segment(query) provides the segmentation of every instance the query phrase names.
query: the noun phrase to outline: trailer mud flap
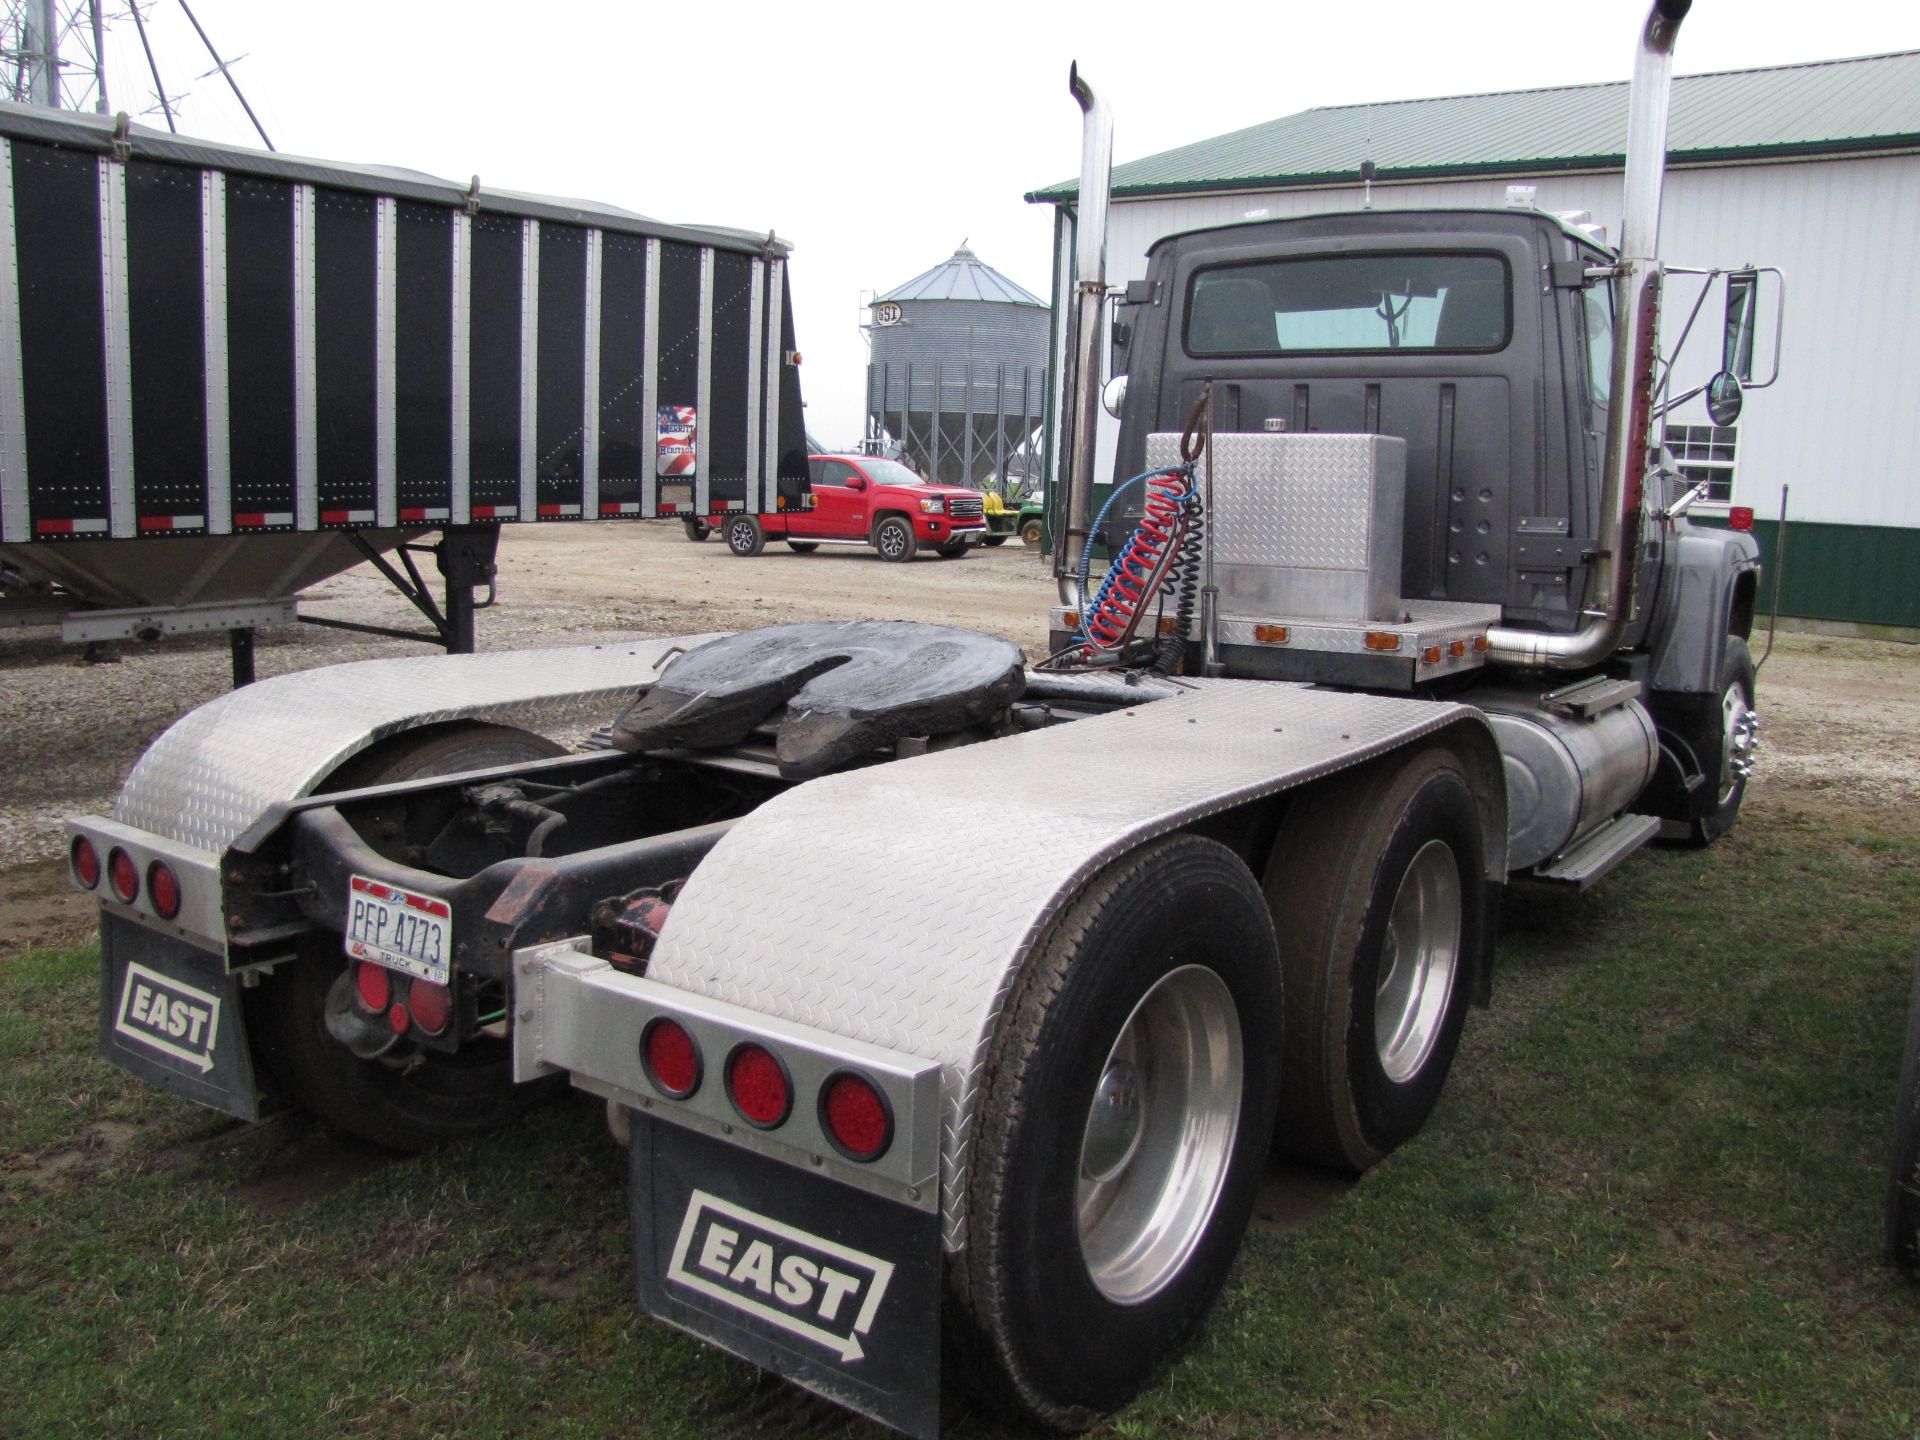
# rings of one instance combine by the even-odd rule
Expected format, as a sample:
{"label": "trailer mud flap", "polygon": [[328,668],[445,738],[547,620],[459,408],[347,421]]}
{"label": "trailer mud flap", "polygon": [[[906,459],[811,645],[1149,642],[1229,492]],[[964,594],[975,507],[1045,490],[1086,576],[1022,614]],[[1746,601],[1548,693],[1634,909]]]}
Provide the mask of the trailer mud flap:
{"label": "trailer mud flap", "polygon": [[939,1434],[941,1257],[938,1215],[859,1191],[718,1140],[631,1111],[630,1199],[636,1279],[640,1302],[647,1311],[729,1352],[910,1435],[933,1438]]}
{"label": "trailer mud flap", "polygon": [[112,914],[103,914],[100,1054],[111,1063],[174,1094],[251,1122],[259,1118],[258,1097],[241,1014],[240,986],[218,957]]}

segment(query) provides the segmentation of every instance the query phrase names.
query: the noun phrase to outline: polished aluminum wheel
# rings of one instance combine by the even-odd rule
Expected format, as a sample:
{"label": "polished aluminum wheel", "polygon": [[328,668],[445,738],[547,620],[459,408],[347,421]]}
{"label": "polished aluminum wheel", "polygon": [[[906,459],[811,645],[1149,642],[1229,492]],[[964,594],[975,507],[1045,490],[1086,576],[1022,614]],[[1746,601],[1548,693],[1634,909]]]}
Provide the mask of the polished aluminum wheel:
{"label": "polished aluminum wheel", "polygon": [[1232,996],[1218,974],[1204,966],[1188,965],[1165,974],[1140,1000],[1109,1051],[1084,1125],[1076,1200],[1078,1238],[1091,1280],[1115,1304],[1139,1304],[1152,1298],[1180,1273],[1208,1228],[1228,1169],[1238,1125],[1243,1085],[1242,1029]]}
{"label": "polished aluminum wheel", "polygon": [[1383,939],[1375,1007],[1376,1044],[1382,1068],[1391,1082],[1403,1083],[1418,1075],[1430,1056],[1444,1023],[1460,955],[1462,900],[1458,867],[1452,850],[1442,839],[1429,840],[1415,856],[1399,886]]}
{"label": "polished aluminum wheel", "polygon": [[1723,806],[1731,797],[1738,784],[1752,773],[1758,741],[1758,714],[1748,701],[1743,687],[1737,683],[1728,686],[1722,697],[1722,751],[1717,802]]}

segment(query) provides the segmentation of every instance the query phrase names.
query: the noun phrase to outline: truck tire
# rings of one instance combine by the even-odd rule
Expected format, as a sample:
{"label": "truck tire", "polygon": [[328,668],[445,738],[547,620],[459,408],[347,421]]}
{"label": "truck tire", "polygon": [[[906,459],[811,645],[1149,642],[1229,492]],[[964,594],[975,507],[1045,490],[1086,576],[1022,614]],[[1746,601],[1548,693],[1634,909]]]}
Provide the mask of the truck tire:
{"label": "truck tire", "polygon": [[1887,1203],[1886,1226],[1887,1246],[1891,1258],[1914,1279],[1920,1282],[1920,953],[1917,952],[1908,1014],[1905,1047],[1897,1094],[1894,1148]]}
{"label": "truck tire", "polygon": [[947,559],[964,557],[970,548],[965,542],[960,542],[936,547],[936,553],[940,558]]}
{"label": "truck tire", "polygon": [[1058,916],[1019,976],[999,1018],[978,1097],[966,1202],[967,1246],[950,1268],[961,1369],[989,1399],[1055,1428],[1084,1428],[1133,1396],[1177,1356],[1205,1318],[1238,1248],[1262,1175],[1278,1085],[1280,980],[1270,919],[1254,877],[1231,851],[1213,840],[1183,834],[1158,841],[1109,866]]}
{"label": "truck tire", "polygon": [[685,533],[689,541],[697,543],[706,541],[712,533],[712,527],[701,520],[688,518],[682,522]]}
{"label": "truck tire", "polygon": [[982,543],[988,547],[998,547],[1004,545],[1010,537],[1005,533],[989,535],[983,538]]}
{"label": "truck tire", "polygon": [[726,520],[723,533],[726,543],[733,554],[745,558],[761,555],[765,545],[765,532],[758,520],[751,515],[733,515]]}
{"label": "truck tire", "polygon": [[1704,847],[1732,828],[1740,809],[1757,739],[1757,714],[1754,708],[1756,671],[1746,642],[1738,636],[1727,637],[1716,693],[1699,701],[1686,737],[1693,746],[1707,778],[1691,795],[1687,843]]}
{"label": "truck tire", "polygon": [[790,550],[799,554],[811,554],[819,549],[819,544],[815,542],[798,541],[789,539],[785,542]]}
{"label": "truck tire", "polygon": [[[391,1150],[412,1151],[494,1130],[554,1090],[544,1083],[519,1087],[512,1082],[510,1041],[481,1037],[451,1055],[402,1044],[378,1059],[361,1059],[332,1038],[325,1023],[329,994],[348,972],[337,934],[307,936],[294,962],[277,967],[263,985],[246,993],[248,1025],[257,1057],[293,1101],[339,1129]],[[475,725],[401,735],[350,760],[321,786],[323,793],[452,773],[563,754],[563,748],[538,735],[501,725]]]}
{"label": "truck tire", "polygon": [[1437,1101],[1455,1053],[1487,936],[1482,831],[1466,768],[1450,748],[1434,745],[1409,755],[1394,754],[1304,792],[1290,808],[1263,882],[1278,936],[1287,1036],[1275,1148],[1309,1163],[1358,1174],[1419,1132]]}
{"label": "truck tire", "polygon": [[1034,517],[1022,523],[1019,532],[1023,544],[1029,548],[1038,548],[1042,543],[1044,536],[1044,527],[1042,521]]}
{"label": "truck tire", "polygon": [[917,542],[911,523],[902,516],[886,516],[875,525],[871,542],[885,561],[904,562],[913,559],[917,549]]}

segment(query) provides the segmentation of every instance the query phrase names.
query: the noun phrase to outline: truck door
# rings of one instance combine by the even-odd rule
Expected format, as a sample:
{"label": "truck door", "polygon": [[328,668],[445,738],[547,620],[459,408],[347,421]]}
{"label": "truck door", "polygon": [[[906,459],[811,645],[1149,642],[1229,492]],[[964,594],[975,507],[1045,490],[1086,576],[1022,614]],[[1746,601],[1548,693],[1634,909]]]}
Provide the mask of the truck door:
{"label": "truck door", "polygon": [[[789,517],[788,530],[790,534],[841,538],[864,538],[867,532],[868,499],[865,490],[868,482],[851,463],[837,459],[823,459],[816,463],[813,476],[814,507],[811,511],[794,513]],[[850,488],[848,481],[858,481],[858,488]]]}

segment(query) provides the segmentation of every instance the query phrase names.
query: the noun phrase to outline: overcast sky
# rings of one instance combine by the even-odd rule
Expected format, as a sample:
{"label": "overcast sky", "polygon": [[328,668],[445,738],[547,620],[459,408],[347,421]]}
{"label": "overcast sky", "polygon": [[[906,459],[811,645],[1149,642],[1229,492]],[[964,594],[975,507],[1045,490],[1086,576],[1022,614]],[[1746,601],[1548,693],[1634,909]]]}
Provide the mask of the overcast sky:
{"label": "overcast sky", "polygon": [[[1115,110],[1117,159],[1135,158],[1314,106],[1626,79],[1646,0],[1528,1],[1349,0],[1349,4],[908,4],[636,3],[428,3],[424,0],[193,0],[195,12],[225,56],[278,149],[322,158],[399,165],[488,186],[591,198],[666,220],[776,231],[796,246],[791,273],[810,430],[831,446],[859,435],[865,364],[860,294],[890,288],[944,260],[964,238],[983,260],[1046,299],[1052,210],[1023,203],[1024,192],[1072,175],[1078,166],[1079,113],[1065,91],[1074,58]],[[1883,0],[1698,0],[1678,43],[1681,74],[1920,48],[1920,6]],[[188,92],[182,131],[248,144],[255,136],[173,0],[149,0],[148,26],[169,92]],[[160,127],[134,25],[123,19],[109,36],[111,102]]]}

